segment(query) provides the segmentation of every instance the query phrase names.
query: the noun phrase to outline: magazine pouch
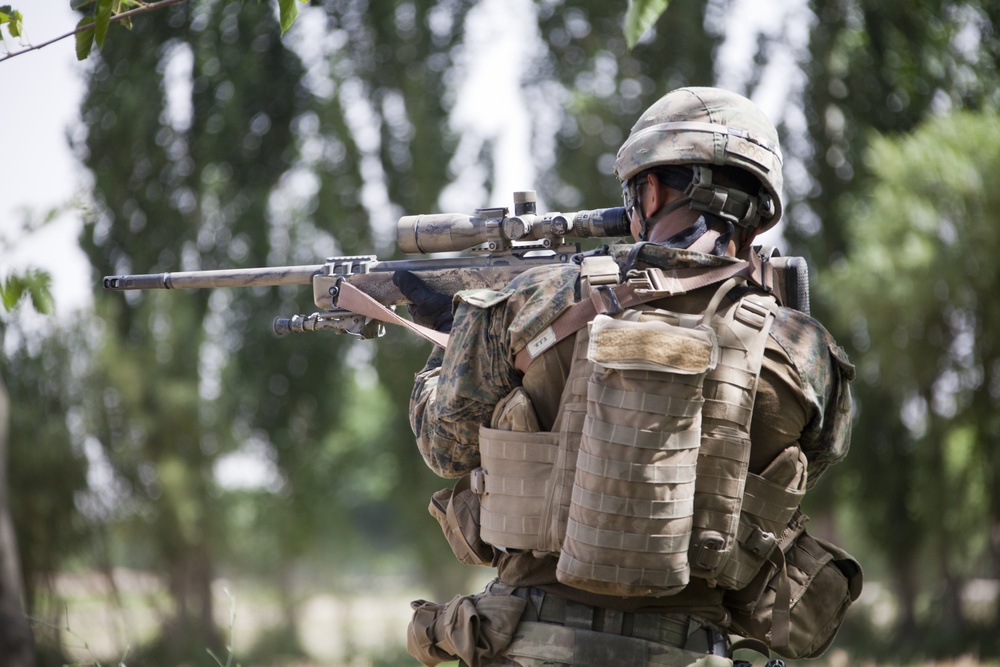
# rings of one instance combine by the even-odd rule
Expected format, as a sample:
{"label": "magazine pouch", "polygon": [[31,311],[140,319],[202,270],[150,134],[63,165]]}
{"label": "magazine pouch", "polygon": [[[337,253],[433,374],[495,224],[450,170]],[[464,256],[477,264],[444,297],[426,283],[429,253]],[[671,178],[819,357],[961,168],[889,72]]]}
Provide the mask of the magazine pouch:
{"label": "magazine pouch", "polygon": [[586,412],[573,481],[565,537],[558,561],[557,578],[563,583],[596,593],[621,596],[666,596],[681,590],[689,581],[688,550],[692,527],[696,473],[701,436],[702,385],[706,375],[718,361],[716,334],[708,323],[712,314],[687,315],[654,309],[632,309],[615,318],[599,314],[590,325],[587,359],[593,366],[587,386]]}

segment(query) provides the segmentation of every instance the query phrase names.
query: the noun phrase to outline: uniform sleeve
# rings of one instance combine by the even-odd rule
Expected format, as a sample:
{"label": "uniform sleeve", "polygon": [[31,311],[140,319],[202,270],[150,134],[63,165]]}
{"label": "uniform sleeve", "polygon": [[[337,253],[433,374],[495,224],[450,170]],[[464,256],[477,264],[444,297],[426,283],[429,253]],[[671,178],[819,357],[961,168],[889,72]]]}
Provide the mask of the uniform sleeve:
{"label": "uniform sleeve", "polygon": [[823,473],[832,465],[841,461],[849,451],[853,410],[850,386],[855,372],[844,351],[817,321],[797,311],[781,308],[771,334],[785,352],[797,376],[802,399],[807,407],[808,417],[799,436],[799,443],[808,460],[808,486],[812,487]]}
{"label": "uniform sleeve", "polygon": [[560,313],[577,300],[578,266],[568,264],[538,267],[522,273],[503,290],[469,290],[456,294],[453,326],[447,350],[437,350],[417,377],[411,397],[410,419],[420,452],[429,467],[442,477],[458,477],[479,466],[479,428],[490,424],[495,406],[521,383],[520,373],[514,369],[514,353],[523,347]]}
{"label": "uniform sleeve", "polygon": [[410,402],[410,421],[420,451],[427,465],[441,477],[457,477],[470,471],[479,465],[478,435],[480,426],[489,425],[495,405],[516,387],[518,380],[506,350],[507,316],[503,293],[482,291],[458,297],[453,327],[447,350],[436,349],[423,370],[417,375]]}

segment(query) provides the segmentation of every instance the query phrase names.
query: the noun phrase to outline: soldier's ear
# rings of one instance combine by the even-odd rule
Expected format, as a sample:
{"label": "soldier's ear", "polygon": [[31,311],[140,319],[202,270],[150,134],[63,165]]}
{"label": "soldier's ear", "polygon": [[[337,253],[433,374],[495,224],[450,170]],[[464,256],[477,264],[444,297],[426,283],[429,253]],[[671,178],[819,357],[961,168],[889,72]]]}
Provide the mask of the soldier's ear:
{"label": "soldier's ear", "polygon": [[648,195],[651,208],[648,215],[652,215],[659,210],[673,201],[683,196],[682,192],[672,189],[663,182],[654,174],[651,172],[646,174]]}

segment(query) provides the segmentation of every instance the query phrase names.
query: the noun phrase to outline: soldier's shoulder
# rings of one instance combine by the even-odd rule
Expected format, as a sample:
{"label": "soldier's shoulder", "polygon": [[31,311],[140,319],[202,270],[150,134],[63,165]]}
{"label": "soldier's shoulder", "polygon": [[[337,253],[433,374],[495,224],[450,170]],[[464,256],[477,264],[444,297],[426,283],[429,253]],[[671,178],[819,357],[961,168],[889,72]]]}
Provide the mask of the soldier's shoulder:
{"label": "soldier's shoulder", "polygon": [[835,365],[841,373],[849,379],[853,379],[854,369],[844,348],[839,345],[833,336],[822,323],[808,314],[791,308],[779,307],[770,334],[801,372],[808,373]]}
{"label": "soldier's shoulder", "polygon": [[529,301],[544,302],[550,300],[560,293],[573,290],[580,269],[575,265],[536,266],[520,274],[505,286],[500,289],[479,288],[460,291],[456,296],[459,300],[479,308],[489,308],[510,300],[518,309]]}
{"label": "soldier's shoulder", "polygon": [[504,291],[546,291],[564,289],[567,283],[574,283],[580,274],[580,267],[576,264],[552,264],[533,267],[515,277],[506,287]]}
{"label": "soldier's shoulder", "polygon": [[578,281],[580,269],[577,264],[539,267],[529,270],[515,278],[505,289],[510,295],[506,306],[511,315],[508,333],[512,348],[516,350],[520,349],[536,336],[560,314],[578,300]]}

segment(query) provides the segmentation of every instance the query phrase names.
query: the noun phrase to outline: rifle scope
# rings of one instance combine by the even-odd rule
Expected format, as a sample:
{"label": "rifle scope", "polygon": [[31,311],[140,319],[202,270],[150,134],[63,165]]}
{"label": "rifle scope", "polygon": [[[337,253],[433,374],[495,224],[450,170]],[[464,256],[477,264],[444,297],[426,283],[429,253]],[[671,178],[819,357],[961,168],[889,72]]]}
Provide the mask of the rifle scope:
{"label": "rifle scope", "polygon": [[510,248],[513,242],[535,242],[547,247],[563,242],[564,237],[588,238],[593,237],[619,237],[629,235],[629,224],[623,207],[588,210],[566,213],[559,212],[536,214],[534,207],[534,191],[514,192],[515,215],[509,217],[507,208],[489,208],[477,210],[475,215],[445,213],[404,216],[397,223],[397,246],[402,252],[411,254],[460,251],[485,243],[490,251]]}

